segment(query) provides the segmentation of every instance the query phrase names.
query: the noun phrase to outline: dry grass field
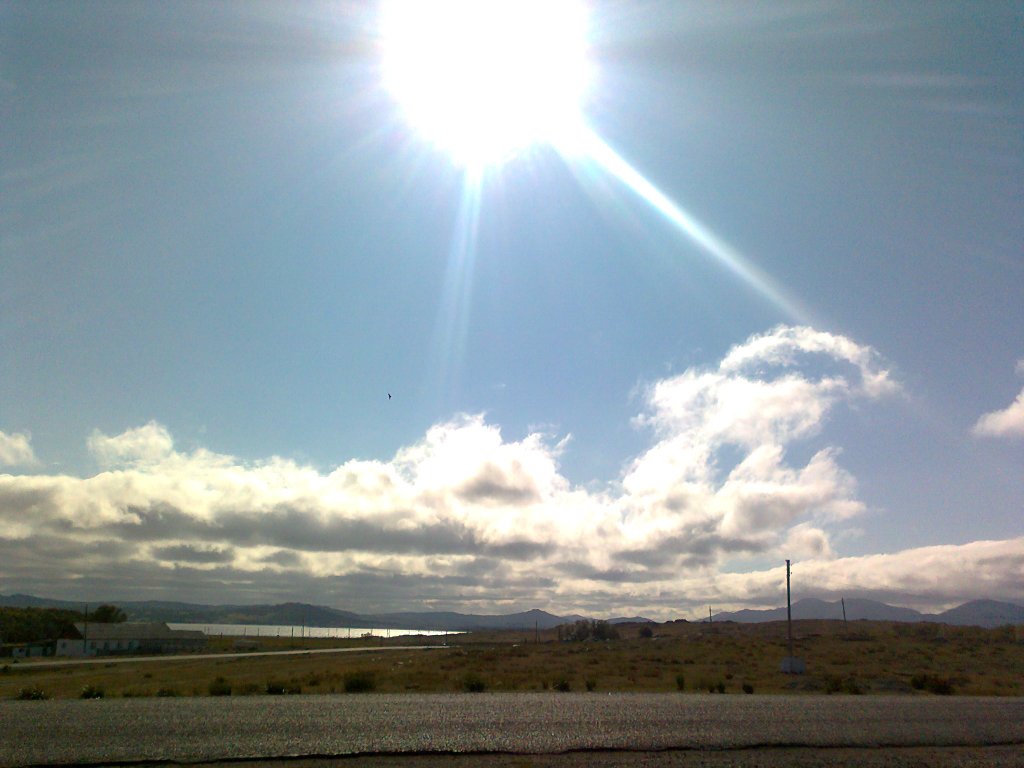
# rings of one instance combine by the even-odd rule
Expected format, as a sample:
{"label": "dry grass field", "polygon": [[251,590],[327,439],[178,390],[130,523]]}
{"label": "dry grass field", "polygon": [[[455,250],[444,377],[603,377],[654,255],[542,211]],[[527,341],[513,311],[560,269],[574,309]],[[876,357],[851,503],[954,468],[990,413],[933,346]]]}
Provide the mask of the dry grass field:
{"label": "dry grass field", "polygon": [[[0,665],[0,698],[19,698],[33,692],[52,698],[78,698],[85,691],[106,697],[353,693],[360,692],[557,691],[680,691],[700,693],[834,693],[840,695],[884,693],[1024,696],[1024,645],[1021,628],[988,629],[881,622],[794,621],[795,652],[807,662],[807,675],[781,675],[778,664],[786,653],[786,622],[758,624],[697,624],[682,622],[652,625],[653,637],[642,637],[640,625],[619,625],[620,640],[584,643],[558,642],[557,631],[477,633],[436,638],[398,638],[385,641],[261,639],[260,650],[366,646],[361,653],[203,659],[181,656],[146,662],[36,667],[29,661]],[[378,644],[435,644],[444,639],[446,648],[373,651]],[[232,651],[231,640],[212,639],[210,651]]]}

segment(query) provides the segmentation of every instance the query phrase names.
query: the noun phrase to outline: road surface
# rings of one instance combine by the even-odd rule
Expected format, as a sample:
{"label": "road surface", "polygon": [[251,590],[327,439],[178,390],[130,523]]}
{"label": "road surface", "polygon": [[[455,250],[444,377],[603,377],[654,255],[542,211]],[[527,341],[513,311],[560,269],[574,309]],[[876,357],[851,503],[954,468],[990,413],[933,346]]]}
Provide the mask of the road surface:
{"label": "road surface", "polygon": [[287,650],[184,654],[171,654],[148,656],[125,655],[121,656],[103,656],[83,658],[63,658],[56,660],[27,660],[21,663],[20,668],[25,670],[48,667],[62,667],[79,665],[100,664],[105,665],[156,662],[190,661],[214,659],[218,660],[248,657],[309,655],[387,651],[402,650],[408,651],[441,649],[449,647],[445,645],[413,645],[385,646],[367,646]]}
{"label": "road surface", "polygon": [[662,750],[734,750],[785,747],[856,748],[1012,745],[1024,746],[1024,699],[915,696],[783,696],[680,694],[567,694],[553,693],[418,695],[364,694],[282,697],[189,698],[0,702],[0,766],[110,763],[155,760],[196,763],[227,759],[447,753],[508,753],[553,754],[591,750],[651,752]]}

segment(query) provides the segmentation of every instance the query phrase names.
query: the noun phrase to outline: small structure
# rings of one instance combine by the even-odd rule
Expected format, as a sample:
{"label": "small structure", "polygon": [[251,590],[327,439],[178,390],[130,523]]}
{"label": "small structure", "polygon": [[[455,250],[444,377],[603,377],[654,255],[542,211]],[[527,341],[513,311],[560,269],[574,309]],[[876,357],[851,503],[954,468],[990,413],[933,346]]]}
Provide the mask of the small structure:
{"label": "small structure", "polygon": [[89,656],[137,653],[151,653],[158,654],[198,650],[206,647],[207,637],[203,632],[191,630],[171,630],[166,623],[158,622],[148,623],[125,622],[121,623],[75,623],[78,638],[64,638],[57,640],[56,656]]}

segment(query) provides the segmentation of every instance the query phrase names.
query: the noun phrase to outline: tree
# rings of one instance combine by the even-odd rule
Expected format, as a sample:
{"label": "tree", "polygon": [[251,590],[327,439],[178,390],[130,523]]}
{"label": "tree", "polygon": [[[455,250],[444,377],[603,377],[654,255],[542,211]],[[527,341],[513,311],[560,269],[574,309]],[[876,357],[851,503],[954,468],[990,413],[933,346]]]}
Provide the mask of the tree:
{"label": "tree", "polygon": [[565,637],[568,641],[584,642],[590,640],[599,641],[619,639],[618,631],[606,621],[598,620],[584,620],[577,621],[568,627]]}
{"label": "tree", "polygon": [[116,606],[108,604],[103,604],[99,606],[88,616],[89,620],[98,623],[122,623],[126,621],[127,617],[124,611]]}
{"label": "tree", "polygon": [[61,609],[45,609],[30,607],[21,608],[9,607],[0,607],[0,638],[5,643],[24,643],[51,640],[63,637],[77,637],[74,623],[83,620],[80,612]]}

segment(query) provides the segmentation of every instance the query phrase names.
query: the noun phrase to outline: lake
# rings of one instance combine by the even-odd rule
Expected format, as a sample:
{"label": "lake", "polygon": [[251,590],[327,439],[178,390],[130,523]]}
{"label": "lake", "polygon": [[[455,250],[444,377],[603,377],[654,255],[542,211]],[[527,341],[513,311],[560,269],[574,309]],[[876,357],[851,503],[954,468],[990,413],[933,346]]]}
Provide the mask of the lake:
{"label": "lake", "polygon": [[460,633],[448,631],[404,629],[378,629],[360,628],[241,624],[195,623],[168,623],[169,628],[177,630],[196,630],[204,632],[207,636],[256,637],[332,638],[358,638],[368,633],[378,637],[386,638],[410,635],[440,636]]}

